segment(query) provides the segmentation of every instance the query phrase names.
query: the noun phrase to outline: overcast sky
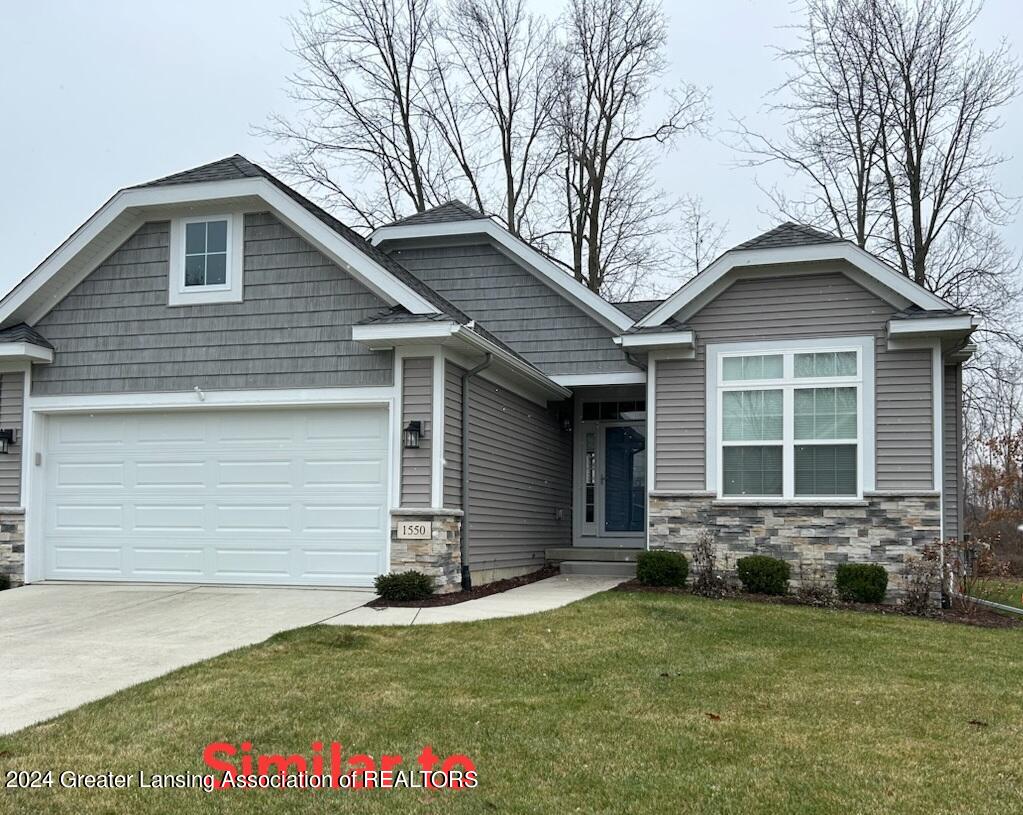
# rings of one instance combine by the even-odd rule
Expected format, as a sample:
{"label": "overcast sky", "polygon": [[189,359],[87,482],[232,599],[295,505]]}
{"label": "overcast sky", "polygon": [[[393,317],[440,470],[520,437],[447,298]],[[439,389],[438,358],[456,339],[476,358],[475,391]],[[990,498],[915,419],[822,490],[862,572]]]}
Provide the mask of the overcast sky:
{"label": "overcast sky", "polygon": [[[238,152],[259,163],[267,160],[274,147],[251,133],[273,111],[287,112],[286,77],[295,67],[286,17],[302,0],[177,0],[171,3],[143,3],[136,0],[94,0],[87,2],[41,2],[6,5],[0,30],[0,189],[0,292],[27,274],[117,189]],[[762,109],[766,92],[783,79],[783,69],[770,50],[795,36],[784,28],[798,22],[794,5],[784,0],[666,1],[671,20],[670,49],[672,75],[711,89],[717,128],[727,128],[731,114],[765,123]],[[737,243],[772,225],[752,170],[733,167],[735,156],[721,141],[688,139],[664,159],[660,178],[669,194],[701,194],[716,220],[729,223],[725,245]],[[999,171],[1006,193],[1023,195],[1023,99],[1004,112],[1005,126],[992,146],[1015,157]],[[981,45],[990,46],[1004,35],[1023,48],[1023,8],[1018,0],[989,0],[976,29]],[[1023,214],[1005,232],[1015,249],[1023,249]],[[783,180],[760,171],[763,182]],[[554,5],[535,0],[538,9]]]}

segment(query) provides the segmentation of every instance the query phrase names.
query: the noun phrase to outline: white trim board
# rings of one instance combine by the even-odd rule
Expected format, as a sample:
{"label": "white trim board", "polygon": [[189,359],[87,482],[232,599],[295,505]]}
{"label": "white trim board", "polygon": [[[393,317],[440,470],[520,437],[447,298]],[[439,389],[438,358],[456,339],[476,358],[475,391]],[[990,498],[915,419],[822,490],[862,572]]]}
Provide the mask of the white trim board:
{"label": "white trim board", "polygon": [[165,219],[171,216],[167,211],[155,212],[157,208],[183,208],[210,202],[222,203],[225,209],[237,209],[251,212],[269,208],[283,222],[388,304],[402,306],[416,314],[436,313],[438,308],[324,223],[264,177],[234,180],[124,189],[114,195],[55,251],[8,293],[0,303],[0,323],[19,322],[34,324],[91,272],[147,219]]}
{"label": "white trim board", "polygon": [[[862,500],[863,495],[874,490],[876,479],[876,419],[875,340],[873,336],[814,338],[813,339],[715,343],[706,347],[705,400],[706,422],[705,445],[705,489],[721,497],[719,455],[722,439],[718,416],[718,364],[720,355],[737,353],[764,354],[806,351],[857,350],[860,363],[860,370],[856,383],[859,389],[858,420],[858,445],[857,497],[837,500]],[[728,384],[730,389],[773,387],[750,381],[739,381]],[[827,497],[819,496],[794,498],[781,496],[782,500],[813,503]],[[785,383],[776,385],[787,392],[798,385],[794,379],[787,377]],[[831,387],[831,382],[822,385],[818,379],[807,379],[807,387]],[[847,380],[836,377],[833,386],[840,387]],[[722,496],[723,500],[745,500],[740,496]],[[793,441],[786,437],[784,445],[789,446]],[[785,467],[784,476],[789,478],[789,468]],[[791,413],[791,406],[786,406],[786,415]]]}
{"label": "white trim board", "polygon": [[841,242],[789,248],[732,250],[725,253],[636,323],[638,327],[658,326],[681,311],[686,305],[695,300],[733,270],[759,266],[843,260],[870,276],[905,300],[926,310],[943,310],[953,307],[949,303],[928,291],[867,252],[848,242]]}
{"label": "white trim board", "polygon": [[549,378],[559,385],[569,388],[577,387],[622,385],[633,384],[643,384],[647,382],[648,375],[645,371],[638,370],[633,372],[620,372],[598,373],[553,375]]}
{"label": "white trim board", "polygon": [[564,269],[492,220],[487,218],[432,224],[381,227],[371,234],[370,239],[374,246],[386,241],[483,234],[492,239],[500,249],[570,300],[611,331],[625,331],[635,323],[633,319],[578,281]]}

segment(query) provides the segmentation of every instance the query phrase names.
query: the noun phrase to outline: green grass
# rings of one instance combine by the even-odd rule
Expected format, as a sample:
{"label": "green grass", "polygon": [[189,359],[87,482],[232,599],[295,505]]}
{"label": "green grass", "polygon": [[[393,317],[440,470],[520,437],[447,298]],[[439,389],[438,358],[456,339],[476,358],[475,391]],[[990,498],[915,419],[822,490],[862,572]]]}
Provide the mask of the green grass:
{"label": "green grass", "polygon": [[978,597],[1018,608],[1023,608],[1023,579],[1017,578],[990,578],[980,582],[975,592]]}
{"label": "green grass", "polygon": [[479,789],[428,793],[421,790],[296,792],[104,791],[2,791],[0,806],[9,812],[286,812],[557,813],[905,813],[1018,812],[1023,810],[1023,768],[1018,757],[1023,734],[1023,634],[1017,630],[989,630],[906,618],[667,595],[610,593],[546,614],[480,623],[397,629],[346,629],[321,626],[294,631],[131,689],[0,740],[0,767],[89,771],[201,772],[201,750],[211,740],[252,741],[257,752],[304,752],[314,739],[341,741],[349,752],[414,754],[427,743],[439,754],[466,752],[479,766]]}

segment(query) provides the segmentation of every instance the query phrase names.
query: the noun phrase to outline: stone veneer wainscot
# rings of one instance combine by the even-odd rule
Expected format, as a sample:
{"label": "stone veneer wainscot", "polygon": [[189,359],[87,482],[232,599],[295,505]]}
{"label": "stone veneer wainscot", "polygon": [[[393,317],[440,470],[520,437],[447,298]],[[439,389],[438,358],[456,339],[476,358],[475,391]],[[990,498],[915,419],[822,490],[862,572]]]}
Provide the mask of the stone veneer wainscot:
{"label": "stone veneer wainscot", "polygon": [[0,507],[0,574],[7,576],[11,586],[21,586],[24,581],[24,533],[25,527],[24,509],[15,507]]}
{"label": "stone veneer wainscot", "polygon": [[649,522],[649,548],[683,551],[688,555],[701,532],[708,531],[716,542],[717,569],[733,579],[738,558],[760,553],[790,562],[793,585],[799,585],[801,575],[808,579],[832,581],[838,564],[850,562],[882,564],[889,573],[888,601],[899,598],[904,592],[903,574],[907,557],[919,556],[924,546],[940,540],[940,495],[935,492],[877,493],[867,493],[862,501],[805,504],[783,501],[743,502],[719,500],[711,493],[651,494]]}
{"label": "stone veneer wainscot", "polygon": [[[398,509],[391,512],[391,538],[390,571],[397,572],[416,570],[434,578],[436,593],[448,593],[461,589],[460,538],[462,511],[451,509]],[[420,519],[432,522],[432,538],[428,540],[400,540],[396,537],[399,520]]]}

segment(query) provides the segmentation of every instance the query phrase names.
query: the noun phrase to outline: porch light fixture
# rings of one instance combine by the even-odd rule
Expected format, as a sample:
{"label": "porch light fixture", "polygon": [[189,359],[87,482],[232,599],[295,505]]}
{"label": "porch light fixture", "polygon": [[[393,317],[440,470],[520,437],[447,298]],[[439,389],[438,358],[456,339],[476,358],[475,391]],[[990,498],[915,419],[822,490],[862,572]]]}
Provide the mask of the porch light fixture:
{"label": "porch light fixture", "polygon": [[16,430],[12,428],[8,428],[6,429],[0,429],[0,454],[5,454],[9,453],[9,445],[16,443]]}
{"label": "porch light fixture", "polygon": [[405,449],[418,449],[420,446],[421,430],[421,422],[417,420],[411,420],[403,431],[403,445]]}

